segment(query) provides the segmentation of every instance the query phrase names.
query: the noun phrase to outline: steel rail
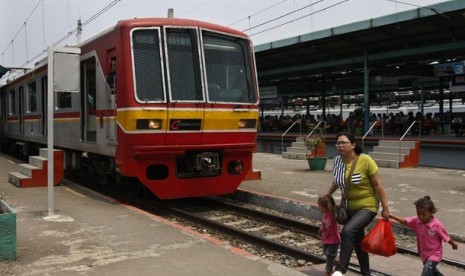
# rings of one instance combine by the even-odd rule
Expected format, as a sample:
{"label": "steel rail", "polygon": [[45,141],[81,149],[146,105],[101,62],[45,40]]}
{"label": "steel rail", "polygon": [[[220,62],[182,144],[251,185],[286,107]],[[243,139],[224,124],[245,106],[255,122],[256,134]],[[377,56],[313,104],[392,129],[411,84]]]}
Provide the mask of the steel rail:
{"label": "steel rail", "polygon": [[205,202],[209,202],[226,209],[235,211],[240,213],[246,216],[251,216],[255,219],[263,221],[270,221],[282,227],[287,228],[291,228],[305,234],[315,237],[319,237],[318,233],[320,229],[318,226],[287,218],[260,211],[242,206],[233,203],[220,200],[212,198],[205,199],[201,199]]}

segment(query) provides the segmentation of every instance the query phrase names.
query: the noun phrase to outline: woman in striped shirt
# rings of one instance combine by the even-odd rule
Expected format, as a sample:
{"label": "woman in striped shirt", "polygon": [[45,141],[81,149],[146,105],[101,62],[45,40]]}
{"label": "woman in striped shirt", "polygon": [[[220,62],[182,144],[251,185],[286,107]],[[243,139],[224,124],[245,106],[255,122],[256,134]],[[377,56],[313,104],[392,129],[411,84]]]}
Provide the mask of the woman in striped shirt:
{"label": "woman in striped shirt", "polygon": [[382,206],[382,210],[381,214],[384,220],[389,220],[390,215],[386,193],[380,179],[378,166],[370,156],[362,153],[362,148],[356,144],[355,136],[350,133],[339,133],[336,137],[336,146],[339,155],[334,158],[333,175],[333,181],[327,193],[324,197],[329,197],[339,188],[343,192],[344,188],[348,181],[347,177],[354,163],[355,165],[347,193],[349,216],[349,220],[344,226],[341,233],[341,244],[340,263],[333,275],[344,275],[347,271],[351,255],[354,248],[360,265],[362,275],[371,275],[369,264],[369,255],[361,249],[361,242],[364,236],[364,228],[374,219],[378,212],[380,202]]}

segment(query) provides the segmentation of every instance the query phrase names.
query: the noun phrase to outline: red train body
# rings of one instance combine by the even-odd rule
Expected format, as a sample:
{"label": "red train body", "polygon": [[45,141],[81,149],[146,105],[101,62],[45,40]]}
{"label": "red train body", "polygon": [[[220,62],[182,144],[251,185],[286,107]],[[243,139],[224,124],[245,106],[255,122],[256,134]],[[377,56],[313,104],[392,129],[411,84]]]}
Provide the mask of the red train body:
{"label": "red train body", "polygon": [[[55,146],[65,150],[66,167],[71,169],[87,165],[91,171],[99,175],[102,181],[112,183],[111,179],[136,178],[160,199],[192,197],[233,193],[247,174],[252,171],[252,155],[256,147],[256,133],[258,117],[258,89],[252,44],[246,35],[233,29],[199,21],[180,19],[147,18],[120,21],[115,27],[81,44],[80,71],[81,93],[57,93],[54,98],[55,104],[54,124],[55,134]],[[22,141],[21,148],[25,153],[46,143],[47,62],[40,62],[32,69],[1,87],[1,130],[3,143]]]}

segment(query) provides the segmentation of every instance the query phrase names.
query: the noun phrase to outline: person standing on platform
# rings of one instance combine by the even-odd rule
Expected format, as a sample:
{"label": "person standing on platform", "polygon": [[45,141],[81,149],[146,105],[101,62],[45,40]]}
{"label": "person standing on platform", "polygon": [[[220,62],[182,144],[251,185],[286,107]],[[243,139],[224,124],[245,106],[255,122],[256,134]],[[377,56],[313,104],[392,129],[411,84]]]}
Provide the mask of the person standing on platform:
{"label": "person standing on platform", "polygon": [[433,216],[437,211],[437,210],[433,202],[429,196],[426,196],[414,202],[416,208],[417,216],[408,217],[406,218],[390,215],[391,218],[411,228],[416,233],[418,252],[422,260],[424,266],[421,276],[438,276],[443,275],[437,268],[437,264],[441,261],[443,252],[442,241],[449,243],[455,251],[458,249],[457,243],[451,239],[447,231],[441,222]]}
{"label": "person standing on platform", "polygon": [[463,134],[461,129],[463,124],[461,116],[459,114],[455,114],[455,116],[453,120],[452,121],[452,126],[454,130],[455,136],[458,137],[463,135],[461,134]]}
{"label": "person standing on platform", "polygon": [[326,200],[321,197],[318,200],[318,206],[322,217],[320,233],[321,233],[321,241],[323,245],[323,252],[326,259],[325,276],[330,276],[334,269],[334,263],[337,256],[338,251],[341,240],[337,223],[334,217],[333,213],[335,206],[335,202],[333,197],[328,197]]}
{"label": "person standing on platform", "polygon": [[[390,215],[387,196],[380,179],[378,166],[370,156],[362,153],[362,148],[356,144],[355,135],[345,132],[336,134],[336,146],[339,155],[334,158],[333,177],[333,181],[324,198],[327,199],[339,188],[343,192],[345,185],[350,184],[347,193],[349,217],[347,223],[343,226],[341,238],[341,243],[340,262],[333,275],[344,275],[348,269],[349,263],[353,249],[355,249],[360,266],[362,275],[371,275],[368,254],[361,249],[361,243],[364,236],[364,228],[376,217],[380,202],[382,206],[382,210],[381,214],[384,220],[389,220]],[[350,183],[348,183],[346,178],[350,173],[351,167],[355,164]]]}

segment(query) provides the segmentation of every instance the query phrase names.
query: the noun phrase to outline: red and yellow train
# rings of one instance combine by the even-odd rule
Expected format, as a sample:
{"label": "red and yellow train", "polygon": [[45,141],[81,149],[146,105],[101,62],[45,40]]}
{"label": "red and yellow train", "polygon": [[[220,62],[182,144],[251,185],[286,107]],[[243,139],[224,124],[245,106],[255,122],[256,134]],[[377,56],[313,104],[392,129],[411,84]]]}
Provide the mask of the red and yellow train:
{"label": "red and yellow train", "polygon": [[[160,199],[193,197],[233,193],[252,169],[252,155],[256,148],[256,133],[258,117],[258,87],[252,42],[244,33],[223,26],[192,20],[169,18],[145,18],[119,21],[116,26],[77,46],[81,49],[80,64],[80,76],[81,88],[79,93],[58,92],[54,94],[54,145],[65,151],[66,169],[74,169],[83,167],[84,162],[89,169],[99,175],[102,182],[114,183],[108,179],[135,178]],[[25,154],[47,144],[47,63],[45,59],[29,70],[11,80],[1,88],[1,120],[0,124],[2,147],[12,149],[19,147]]]}

